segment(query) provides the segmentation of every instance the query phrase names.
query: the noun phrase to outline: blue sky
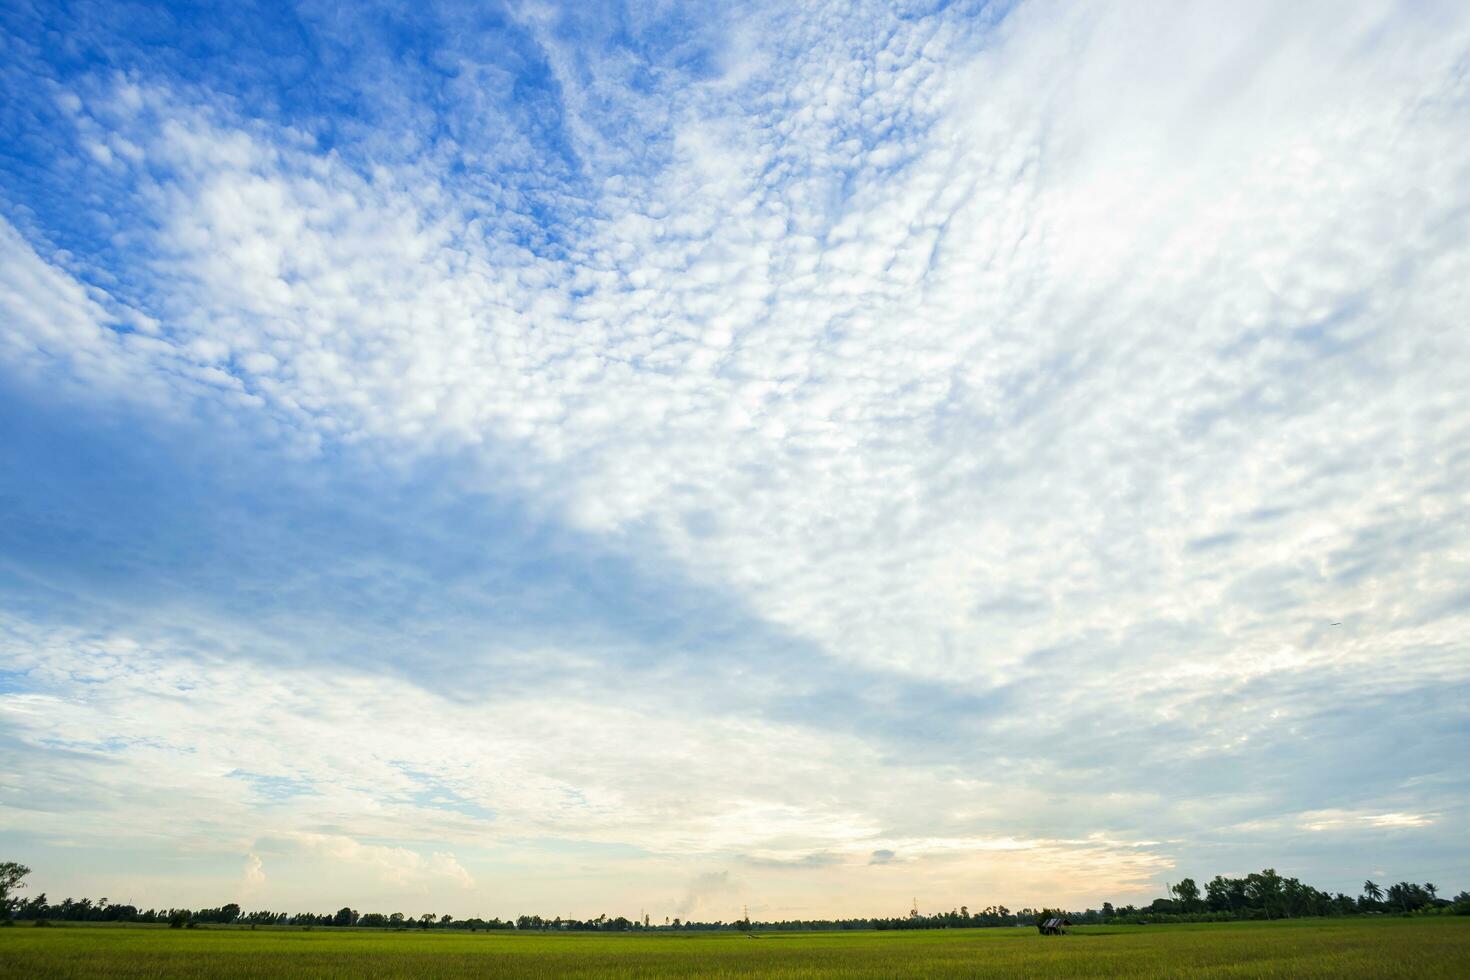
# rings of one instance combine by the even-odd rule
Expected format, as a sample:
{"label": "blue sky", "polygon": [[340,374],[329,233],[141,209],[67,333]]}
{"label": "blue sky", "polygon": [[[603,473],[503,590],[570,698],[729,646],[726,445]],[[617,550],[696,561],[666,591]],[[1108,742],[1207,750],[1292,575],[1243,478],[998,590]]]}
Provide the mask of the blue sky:
{"label": "blue sky", "polygon": [[155,903],[505,913],[797,916],[935,908],[1147,900],[1168,881],[1271,867],[1326,887],[1354,890],[1368,876],[1470,886],[1469,758],[1470,310],[1470,15],[1456,3],[1023,4],[533,4],[7,5],[0,20],[0,834],[43,890]]}

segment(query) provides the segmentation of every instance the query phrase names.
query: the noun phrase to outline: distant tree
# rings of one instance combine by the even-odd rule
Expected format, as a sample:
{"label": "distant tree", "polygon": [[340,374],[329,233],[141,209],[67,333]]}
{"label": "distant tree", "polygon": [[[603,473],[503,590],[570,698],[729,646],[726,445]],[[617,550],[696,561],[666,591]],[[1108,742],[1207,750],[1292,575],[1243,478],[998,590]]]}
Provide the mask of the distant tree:
{"label": "distant tree", "polygon": [[442,926],[448,926],[452,921],[453,917],[449,914],[444,914],[439,917],[439,924]]}
{"label": "distant tree", "polygon": [[349,907],[343,907],[337,911],[331,920],[331,924],[338,926],[352,926],[356,924],[359,918],[359,913]]}
{"label": "distant tree", "polygon": [[1246,877],[1246,895],[1256,906],[1264,911],[1268,919],[1272,918],[1272,910],[1281,908],[1282,879],[1275,869],[1269,868],[1259,873],[1252,873]]}
{"label": "distant tree", "polygon": [[1232,878],[1216,875],[1206,886],[1206,901],[1209,909],[1216,912],[1227,911],[1238,913],[1246,907],[1246,878]]}
{"label": "distant tree", "polygon": [[1424,888],[1416,884],[1407,882],[1400,882],[1389,887],[1386,893],[1386,898],[1390,904],[1396,906],[1406,913],[1420,909],[1432,904],[1432,898]]}
{"label": "distant tree", "polygon": [[1185,878],[1173,887],[1173,891],[1181,906],[1183,911],[1188,912],[1197,911],[1200,905],[1200,889],[1194,880],[1190,878]]}
{"label": "distant tree", "polygon": [[1281,886],[1282,907],[1284,913],[1288,918],[1297,915],[1309,914],[1311,910],[1312,894],[1313,890],[1306,886],[1296,878],[1292,877],[1283,880]]}
{"label": "distant tree", "polygon": [[1371,880],[1366,880],[1363,884],[1363,892],[1366,897],[1375,903],[1381,901],[1383,897],[1383,891],[1376,883]]}
{"label": "distant tree", "polygon": [[432,913],[425,913],[419,916],[419,921],[422,929],[428,929],[435,919],[435,915]]}
{"label": "distant tree", "polygon": [[1111,902],[1106,901],[1102,904],[1101,913],[1105,918],[1111,918],[1115,916],[1115,910]]}
{"label": "distant tree", "polygon": [[44,918],[48,903],[47,896],[44,892],[32,897],[21,905],[19,911],[19,918],[34,919]]}
{"label": "distant tree", "polygon": [[15,907],[19,904],[19,899],[12,893],[24,888],[23,879],[32,872],[30,868],[17,862],[0,862],[0,917],[9,920]]}
{"label": "distant tree", "polygon": [[1424,889],[1429,895],[1432,901],[1437,900],[1438,886],[1433,883],[1425,883]]}

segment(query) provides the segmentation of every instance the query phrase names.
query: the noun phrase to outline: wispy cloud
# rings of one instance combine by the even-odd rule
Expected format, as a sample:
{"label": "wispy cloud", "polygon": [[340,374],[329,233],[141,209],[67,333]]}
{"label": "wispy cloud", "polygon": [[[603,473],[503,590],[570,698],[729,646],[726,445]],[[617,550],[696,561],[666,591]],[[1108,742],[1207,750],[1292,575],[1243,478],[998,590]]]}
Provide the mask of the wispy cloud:
{"label": "wispy cloud", "polygon": [[[166,835],[239,856],[294,827],[426,863],[451,843],[467,882],[516,874],[510,841],[559,861],[559,840],[638,849],[585,876],[674,897],[692,874],[782,875],[792,908],[867,868],[961,890],[949,854],[1016,904],[1055,888],[1089,901],[1180,864],[1301,861],[1303,876],[1345,874],[1360,833],[1427,875],[1470,870],[1446,830],[1465,809],[1465,485],[1470,482],[1470,344],[1466,340],[1469,19],[1456,4],[1158,5],[1115,10],[1038,2],[925,9],[767,5],[650,14],[608,6],[426,4],[395,17],[298,9],[279,29],[242,22],[236,46],[183,23],[175,43],[140,45],[127,24],[48,24],[9,14],[0,253],[6,677],[0,693],[8,771],[40,774],[4,793],[6,826],[45,847],[55,812],[73,813],[67,837],[116,840],[116,811]],[[72,54],[42,44],[48,27],[77,38]]]}

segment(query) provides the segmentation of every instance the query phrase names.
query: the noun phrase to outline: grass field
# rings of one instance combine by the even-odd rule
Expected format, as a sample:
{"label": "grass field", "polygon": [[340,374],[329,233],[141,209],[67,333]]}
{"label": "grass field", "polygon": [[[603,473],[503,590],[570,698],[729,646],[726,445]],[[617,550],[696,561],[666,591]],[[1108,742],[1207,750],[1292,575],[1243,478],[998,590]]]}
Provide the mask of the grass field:
{"label": "grass field", "polygon": [[1078,928],[1066,937],[1043,938],[1032,929],[946,930],[903,932],[764,934],[753,940],[736,934],[579,935],[420,933],[329,931],[169,930],[165,928],[61,926],[44,930],[23,926],[0,930],[0,977],[33,980],[72,977],[164,978],[350,978],[569,977],[624,978],[666,976],[701,977],[1213,977],[1325,978],[1470,977],[1470,918],[1316,920],[1270,923]]}

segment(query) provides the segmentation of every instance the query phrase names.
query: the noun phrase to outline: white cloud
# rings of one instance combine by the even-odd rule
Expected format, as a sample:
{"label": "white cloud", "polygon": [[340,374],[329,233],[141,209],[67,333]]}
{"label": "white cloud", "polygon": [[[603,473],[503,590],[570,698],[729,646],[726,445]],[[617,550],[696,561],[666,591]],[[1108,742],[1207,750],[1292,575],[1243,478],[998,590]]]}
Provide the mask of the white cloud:
{"label": "white cloud", "polygon": [[288,837],[288,842],[330,860],[335,868],[361,866],[388,884],[403,887],[421,886],[430,880],[444,878],[460,888],[473,888],[474,880],[451,853],[433,852],[428,857],[407,848],[365,844],[344,835],[297,833]]}
{"label": "white cloud", "polygon": [[[66,632],[44,634],[10,621],[7,662],[55,695],[0,694],[0,720],[17,739],[6,763],[35,773],[25,787],[26,807],[6,814],[11,833],[43,837],[62,819],[69,839],[87,846],[172,847],[202,856],[221,849],[247,852],[243,888],[252,901],[306,892],[336,902],[359,875],[364,889],[429,894],[452,903],[503,901],[500,868],[534,857],[541,872],[625,875],[623,863],[576,863],[577,848],[635,846],[643,861],[672,874],[715,862],[758,861],[748,879],[808,865],[811,854],[829,855],[820,867],[861,869],[875,848],[893,848],[909,861],[966,862],[979,874],[993,855],[1019,850],[1044,851],[1034,875],[1002,858],[1014,888],[1025,891],[1057,869],[1160,867],[1168,860],[1121,843],[933,833],[934,822],[969,810],[1026,812],[1035,795],[874,759],[861,740],[791,725],[669,715],[648,697],[627,705],[533,694],[459,704],[386,678],[325,667],[243,672],[212,656]],[[554,880],[527,892],[575,904],[589,898],[557,892]],[[52,753],[64,753],[71,763],[59,770]]]}
{"label": "white cloud", "polygon": [[248,894],[260,888],[266,881],[266,875],[263,869],[263,862],[259,855],[252,851],[246,857],[244,869],[244,891]]}
{"label": "white cloud", "polygon": [[[389,771],[408,735],[356,720],[407,710],[461,727],[432,727],[409,759],[517,833],[632,840],[665,855],[911,852],[962,823],[968,848],[1013,837],[1008,811],[1052,814],[1037,765],[1019,757],[1031,734],[1067,741],[1169,732],[1182,759],[1221,764],[1321,726],[1317,700],[1464,682],[1467,437],[1470,144],[1463,65],[1470,22],[1460,5],[1191,4],[1097,8],[1033,2],[981,37],[948,20],[853,16],[843,37],[820,11],[753,16],[715,81],[628,98],[618,122],[633,134],[668,134],[651,168],[595,118],[628,66],[578,63],[533,10],[596,199],[559,199],[559,248],[532,248],[505,230],[512,217],[420,158],[363,168],[294,131],[230,113],[199,91],[129,80],[103,98],[61,97],[90,143],[137,180],[129,205],[154,229],[135,270],[146,303],[109,297],[0,224],[4,357],[133,398],[222,401],[298,449],[357,443],[398,468],[445,450],[479,455],[486,481],[635,556],[657,555],[840,666],[947,684],[960,697],[1020,691],[983,720],[1000,751],[990,809],[966,806],[943,769],[867,769],[852,761],[881,736],[723,717],[667,718],[544,695],[488,721],[362,678],[343,683],[339,702],[319,686],[269,681],[238,707],[220,687],[207,716],[180,708],[178,742],[153,747],[120,700],[184,670],[197,703],[215,679],[158,650],[146,686],[126,666],[64,640],[67,664],[106,672],[108,694],[56,710],[49,737],[81,745],[101,714],[130,751],[130,779],[188,800],[248,809],[248,785],[196,781],[167,763],[179,744],[218,744],[214,773],[248,767],[218,725],[227,719],[269,742],[253,713],[264,705],[306,743],[329,745],[351,731],[353,751],[327,750],[310,773],[284,750],[269,771],[311,780],[321,795],[290,805],[358,837],[402,835],[410,807],[355,790],[365,784],[411,795],[412,778]],[[719,787],[668,768],[754,745],[768,746],[774,774],[739,773]],[[1165,792],[1128,783],[1123,800],[1089,799],[1096,820],[1170,806]],[[1051,768],[1082,782],[1115,765],[1068,754]],[[446,811],[432,826],[446,839],[473,840],[475,823]],[[467,744],[495,755],[497,769],[445,767]],[[915,827],[886,799],[900,790],[931,810]],[[579,738],[621,747],[618,761],[584,759]],[[1377,788],[1362,788],[1350,812],[1382,812]],[[1427,787],[1402,813],[1445,810]],[[6,709],[29,726],[28,700],[7,695]],[[884,793],[853,787],[880,771]]]}

